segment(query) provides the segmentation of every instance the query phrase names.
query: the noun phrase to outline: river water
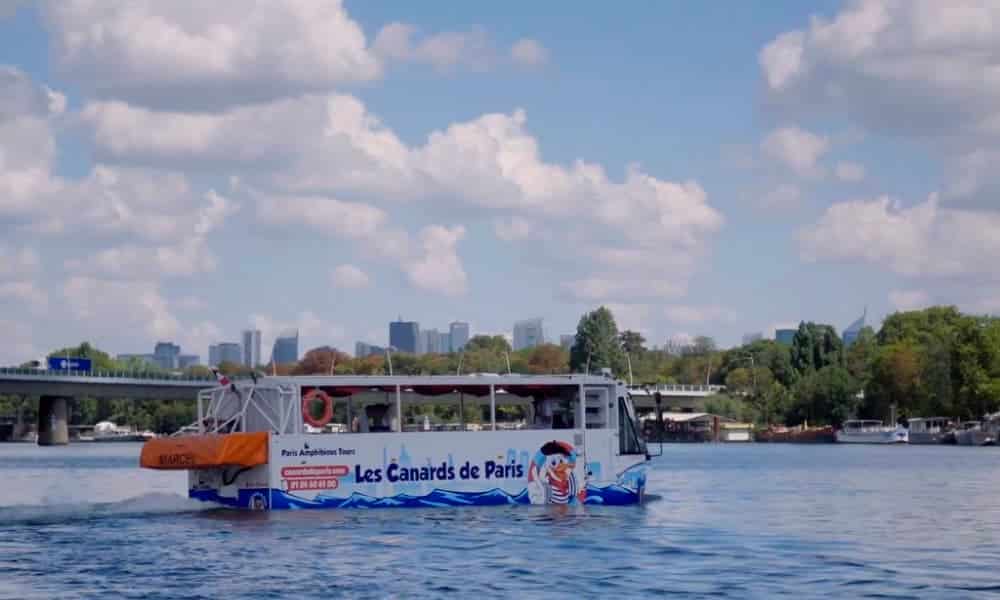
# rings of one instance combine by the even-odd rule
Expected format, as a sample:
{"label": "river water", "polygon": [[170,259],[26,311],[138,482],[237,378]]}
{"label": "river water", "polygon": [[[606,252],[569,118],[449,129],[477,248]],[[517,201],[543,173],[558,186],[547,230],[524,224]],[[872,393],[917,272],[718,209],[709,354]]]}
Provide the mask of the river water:
{"label": "river water", "polygon": [[874,597],[965,598],[1000,594],[1000,448],[911,446],[663,445],[663,456],[654,458],[648,481],[648,493],[658,496],[640,507],[583,507],[561,511],[553,507],[348,510],[248,513],[209,509],[184,497],[185,474],[138,469],[138,444],[84,444],[53,448],[0,443],[0,598],[196,598],[473,597],[546,598],[686,596],[691,597]]}

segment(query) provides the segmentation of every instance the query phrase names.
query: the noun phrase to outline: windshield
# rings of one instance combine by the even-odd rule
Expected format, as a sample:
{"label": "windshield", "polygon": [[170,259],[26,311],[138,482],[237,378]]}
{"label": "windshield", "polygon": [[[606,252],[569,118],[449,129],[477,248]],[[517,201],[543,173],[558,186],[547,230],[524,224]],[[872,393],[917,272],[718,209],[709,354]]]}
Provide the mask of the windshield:
{"label": "windshield", "polygon": [[619,397],[619,413],[620,453],[624,455],[629,454],[646,454],[646,446],[645,441],[638,435],[639,429],[637,419],[630,399],[623,397]]}

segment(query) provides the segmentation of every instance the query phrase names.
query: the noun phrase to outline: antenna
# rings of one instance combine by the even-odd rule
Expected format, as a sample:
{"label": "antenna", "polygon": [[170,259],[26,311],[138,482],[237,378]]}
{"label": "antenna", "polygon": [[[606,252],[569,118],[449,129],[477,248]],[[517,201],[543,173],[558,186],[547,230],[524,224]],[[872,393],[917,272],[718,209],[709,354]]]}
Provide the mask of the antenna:
{"label": "antenna", "polygon": [[626,354],[627,364],[628,364],[629,384],[630,386],[634,385],[633,378],[630,356],[627,352]]}
{"label": "antenna", "polygon": [[460,353],[456,375],[461,375],[461,371],[464,355],[464,351]]}
{"label": "antenna", "polygon": [[392,376],[393,374],[393,370],[391,358],[391,354],[390,347],[386,347],[385,351],[389,368],[389,375]]}
{"label": "antenna", "polygon": [[334,375],[336,358],[336,351],[332,351],[331,362],[330,375],[332,376]]}
{"label": "antenna", "polygon": [[591,361],[592,355],[588,353],[588,357],[586,365],[586,374],[589,375]]}
{"label": "antenna", "polygon": [[508,370],[508,374],[511,374],[511,367],[508,353],[505,349],[504,354]]}

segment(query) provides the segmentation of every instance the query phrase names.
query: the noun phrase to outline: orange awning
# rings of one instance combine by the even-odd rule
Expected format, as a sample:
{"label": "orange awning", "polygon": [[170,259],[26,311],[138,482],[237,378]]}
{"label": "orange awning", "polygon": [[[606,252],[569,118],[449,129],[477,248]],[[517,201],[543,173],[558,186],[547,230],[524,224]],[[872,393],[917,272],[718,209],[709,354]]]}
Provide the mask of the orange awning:
{"label": "orange awning", "polygon": [[158,438],[147,441],[142,448],[140,461],[141,467],[155,469],[196,469],[229,466],[251,467],[266,464],[268,460],[268,432],[191,435],[166,438]]}

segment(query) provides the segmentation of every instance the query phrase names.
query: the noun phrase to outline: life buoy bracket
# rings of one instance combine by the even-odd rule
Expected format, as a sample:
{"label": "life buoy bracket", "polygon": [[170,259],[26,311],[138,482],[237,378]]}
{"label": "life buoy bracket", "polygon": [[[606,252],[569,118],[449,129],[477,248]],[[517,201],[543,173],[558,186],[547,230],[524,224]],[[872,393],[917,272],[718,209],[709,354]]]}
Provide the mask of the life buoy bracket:
{"label": "life buoy bracket", "polygon": [[[332,420],[333,416],[334,403],[332,398],[325,392],[321,389],[315,388],[308,392],[303,396],[301,409],[304,423],[317,428],[323,428]],[[319,418],[314,418],[311,413],[311,404],[317,399],[323,402],[323,415]]]}

